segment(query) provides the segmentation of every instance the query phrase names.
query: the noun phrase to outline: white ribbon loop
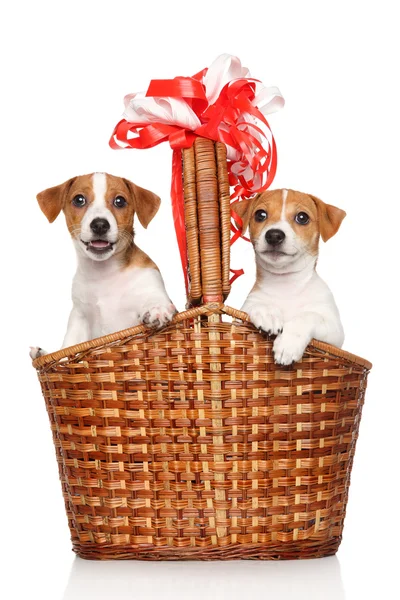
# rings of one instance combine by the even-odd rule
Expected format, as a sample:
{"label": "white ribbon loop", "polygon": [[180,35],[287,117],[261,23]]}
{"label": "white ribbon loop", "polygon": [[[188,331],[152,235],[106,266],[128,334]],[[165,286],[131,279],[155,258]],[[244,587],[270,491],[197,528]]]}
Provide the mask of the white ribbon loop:
{"label": "white ribbon loop", "polygon": [[193,111],[184,100],[178,98],[164,97],[146,97],[144,92],[127,95],[124,100],[125,104],[125,110],[122,116],[129,122],[145,125],[151,123],[161,123],[171,125],[176,125],[185,129],[194,130],[200,126],[201,122]]}
{"label": "white ribbon loop", "polygon": [[[199,118],[186,102],[182,99],[169,97],[147,97],[143,91],[125,96],[125,108],[123,117],[126,121],[142,125],[153,123],[159,123],[177,126],[194,131],[201,125]],[[249,70],[241,65],[239,58],[228,54],[222,54],[211,64],[203,78],[202,82],[205,87],[205,91],[209,106],[215,103],[225,85],[238,79],[249,78],[250,74]],[[260,82],[256,82],[256,96],[252,103],[265,115],[278,111],[284,106],[284,99],[277,87],[266,87]]]}

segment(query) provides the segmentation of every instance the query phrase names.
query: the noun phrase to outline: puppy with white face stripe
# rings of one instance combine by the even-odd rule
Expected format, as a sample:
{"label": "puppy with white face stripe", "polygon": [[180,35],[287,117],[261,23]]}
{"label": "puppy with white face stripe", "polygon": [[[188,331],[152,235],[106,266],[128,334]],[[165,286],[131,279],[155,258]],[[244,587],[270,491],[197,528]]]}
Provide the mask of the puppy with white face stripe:
{"label": "puppy with white face stripe", "polygon": [[339,208],[326,204],[314,196],[291,190],[284,189],[264,192],[251,199],[236,203],[233,208],[243,223],[243,233],[248,227],[256,258],[256,282],[242,307],[256,327],[276,337],[272,346],[276,363],[287,365],[300,360],[307,346],[313,338],[340,347],[344,340],[344,334],[338,310],[331,292],[326,284],[318,275],[315,269],[318,256],[319,237],[326,241],[337,232],[346,213]]}
{"label": "puppy with white face stripe", "polygon": [[[73,306],[62,348],[67,347],[143,323],[148,327],[157,328],[166,325],[176,312],[176,308],[168,297],[161,274],[153,261],[135,245],[133,225],[135,213],[143,227],[147,227],[159,209],[160,201],[159,197],[127,180],[104,173],[74,177],[62,184],[45,190],[37,195],[39,206],[50,222],[54,221],[62,210],[65,214],[66,222],[77,254],[78,264],[72,287]],[[40,347],[32,347],[30,354],[33,359],[46,353]]]}

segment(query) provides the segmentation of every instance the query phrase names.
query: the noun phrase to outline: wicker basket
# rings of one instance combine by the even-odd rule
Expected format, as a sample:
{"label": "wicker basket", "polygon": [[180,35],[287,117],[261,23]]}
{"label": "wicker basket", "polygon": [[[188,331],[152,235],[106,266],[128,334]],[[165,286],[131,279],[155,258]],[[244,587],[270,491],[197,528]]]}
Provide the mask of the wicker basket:
{"label": "wicker basket", "polygon": [[224,145],[198,138],[193,149],[183,151],[185,200],[190,278],[190,309],[179,314],[167,328],[153,333],[140,326],[50,354],[35,360],[50,420],[74,550],[83,558],[104,559],[285,559],[320,557],[334,554],[340,544],[354,454],[370,362],[315,340],[308,348],[301,362],[287,368],[274,364],[271,341],[247,322],[247,315],[222,304],[229,291],[229,192]]}

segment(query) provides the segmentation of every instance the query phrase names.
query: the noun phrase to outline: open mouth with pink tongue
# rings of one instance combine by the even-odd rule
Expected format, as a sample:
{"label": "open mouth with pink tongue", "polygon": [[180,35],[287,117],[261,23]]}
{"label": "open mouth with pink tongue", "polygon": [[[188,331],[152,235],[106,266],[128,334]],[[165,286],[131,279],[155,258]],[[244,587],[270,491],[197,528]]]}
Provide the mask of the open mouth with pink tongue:
{"label": "open mouth with pink tongue", "polygon": [[86,246],[87,250],[95,253],[100,254],[104,253],[112,249],[113,245],[112,243],[106,240],[102,240],[98,239],[100,240],[92,240],[88,242],[83,242]]}

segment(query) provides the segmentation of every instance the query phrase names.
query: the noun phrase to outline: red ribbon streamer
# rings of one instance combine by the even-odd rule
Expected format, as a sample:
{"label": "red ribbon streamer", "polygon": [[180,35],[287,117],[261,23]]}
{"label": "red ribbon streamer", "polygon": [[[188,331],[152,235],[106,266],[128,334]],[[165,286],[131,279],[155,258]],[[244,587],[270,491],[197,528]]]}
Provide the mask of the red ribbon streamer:
{"label": "red ribbon streamer", "polygon": [[[224,143],[239,152],[242,160],[238,162],[244,167],[249,166],[252,174],[247,180],[242,173],[235,173],[232,167],[239,163],[228,160],[229,183],[234,188],[230,199],[245,198],[265,190],[270,186],[275,176],[277,164],[277,155],[275,142],[267,120],[257,107],[251,104],[255,97],[255,89],[257,80],[248,78],[236,79],[225,85],[216,101],[209,106],[202,80],[208,69],[204,70],[192,77],[177,77],[171,80],[152,80],[145,96],[162,97],[173,97],[183,99],[195,113],[202,125],[194,131],[178,126],[159,123],[146,124],[127,122],[124,118],[116,125],[109,143],[114,150],[122,148],[117,141],[131,148],[146,149],[168,141],[173,151],[171,195],[174,223],[185,280],[186,291],[189,287],[188,276],[182,178],[181,149],[191,147],[196,137],[200,136]],[[264,148],[259,138],[248,131],[249,128],[267,140],[265,133],[254,123],[242,120],[244,114],[261,121],[270,132],[271,142]],[[242,234],[242,223],[240,217],[232,211],[232,245]],[[243,269],[233,270],[232,282],[243,273]]]}
{"label": "red ribbon streamer", "polygon": [[186,292],[188,296],[189,287],[187,263],[187,242],[185,232],[184,204],[182,162],[181,151],[176,149],[173,152],[172,165],[171,198],[175,199],[172,203],[172,207],[174,223],[181,260],[184,275]]}
{"label": "red ribbon streamer", "polygon": [[244,270],[243,269],[239,269],[235,270],[236,269],[230,269],[230,272],[234,273],[232,274],[234,275],[230,278],[229,283],[231,284],[239,277],[244,274]]}

